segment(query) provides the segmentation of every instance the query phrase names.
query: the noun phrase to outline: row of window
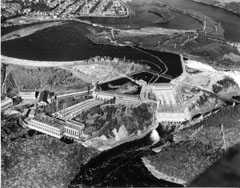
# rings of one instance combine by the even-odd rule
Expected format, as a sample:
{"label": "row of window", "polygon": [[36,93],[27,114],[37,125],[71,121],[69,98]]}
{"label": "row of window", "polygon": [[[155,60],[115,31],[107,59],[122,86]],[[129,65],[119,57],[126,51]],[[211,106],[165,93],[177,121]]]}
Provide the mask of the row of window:
{"label": "row of window", "polygon": [[66,128],[65,127],[65,132],[70,134],[73,135],[78,136],[79,134],[79,132],[78,131]]}
{"label": "row of window", "polygon": [[[33,122],[29,122],[30,126],[35,127],[37,129],[48,132],[49,133],[50,133],[54,134],[58,136],[61,135],[61,130],[57,129],[53,127],[48,127],[50,126],[43,123],[36,121]],[[65,127],[64,129],[64,133],[65,132],[72,135],[77,136],[79,136],[79,131],[71,129]]]}
{"label": "row of window", "polygon": [[53,134],[55,134],[59,135],[60,134],[60,130],[58,129],[53,128],[55,127],[49,127],[42,123],[38,122],[31,122],[31,124],[32,126],[37,128],[41,130],[43,130],[49,132]]}

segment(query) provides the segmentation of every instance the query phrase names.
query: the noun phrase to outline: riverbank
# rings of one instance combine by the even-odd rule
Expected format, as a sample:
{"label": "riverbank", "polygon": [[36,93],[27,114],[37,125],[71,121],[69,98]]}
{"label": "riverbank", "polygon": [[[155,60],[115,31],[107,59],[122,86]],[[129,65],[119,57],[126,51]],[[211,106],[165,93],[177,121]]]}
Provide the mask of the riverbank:
{"label": "riverbank", "polygon": [[208,0],[191,0],[195,2],[204,4],[215,7],[220,8],[233,13],[239,16],[240,16],[240,2],[235,0],[227,0],[229,1],[223,0],[214,0],[216,1]]}
{"label": "riverbank", "polygon": [[233,46],[229,44],[222,38],[217,37],[210,35],[203,35],[191,30],[187,31],[181,30],[173,30],[158,28],[143,28],[135,30],[132,29],[128,30],[120,30],[114,31],[114,39],[110,30],[99,31],[93,28],[87,36],[92,42],[96,44],[100,44],[116,46],[128,46],[126,45],[137,46],[146,50],[151,50],[159,52],[166,52],[176,54],[181,54],[185,57],[189,58],[193,60],[200,61],[204,63],[214,67],[218,70],[226,71],[228,70],[232,71],[236,70],[240,70],[240,64],[236,61],[234,61],[230,58],[226,59],[226,54],[234,54],[237,58],[240,54],[237,47]]}

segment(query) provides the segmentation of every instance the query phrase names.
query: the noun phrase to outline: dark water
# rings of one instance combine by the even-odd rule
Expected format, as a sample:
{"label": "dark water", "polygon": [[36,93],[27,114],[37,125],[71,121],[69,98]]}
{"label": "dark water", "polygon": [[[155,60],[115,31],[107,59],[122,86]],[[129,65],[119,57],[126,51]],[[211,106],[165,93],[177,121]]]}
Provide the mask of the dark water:
{"label": "dark water", "polygon": [[154,187],[162,187],[166,186],[177,187],[182,185],[176,184],[155,178],[147,169],[142,162],[141,157],[146,156],[153,153],[152,152],[149,147],[152,142],[149,137],[149,134],[143,138],[127,143],[121,145],[110,150],[102,152],[101,154],[89,161],[86,165],[81,168],[79,173],[75,177],[72,181],[69,187],[78,187],[78,185],[82,185],[87,187],[91,186],[98,187]]}
{"label": "dark water", "polygon": [[[39,60],[58,61],[81,60],[88,59],[92,57],[99,56],[107,56],[112,57],[125,58],[131,60],[137,61],[146,60],[143,62],[138,62],[141,63],[148,64],[152,69],[159,72],[159,68],[155,65],[158,65],[163,71],[164,69],[163,63],[162,65],[157,58],[145,53],[130,47],[117,47],[105,45],[97,45],[93,43],[85,36],[88,32],[86,28],[85,29],[86,25],[77,23],[69,23],[61,26],[49,28],[19,39],[2,42],[2,54],[7,56],[20,58],[24,59]],[[174,77],[178,76],[182,73],[182,69],[179,55],[176,55],[168,53],[154,52],[150,50],[144,50],[144,51],[155,55],[159,57],[164,61],[167,66],[169,70],[166,74],[170,75]],[[148,63],[147,61],[151,62],[153,63]]]}

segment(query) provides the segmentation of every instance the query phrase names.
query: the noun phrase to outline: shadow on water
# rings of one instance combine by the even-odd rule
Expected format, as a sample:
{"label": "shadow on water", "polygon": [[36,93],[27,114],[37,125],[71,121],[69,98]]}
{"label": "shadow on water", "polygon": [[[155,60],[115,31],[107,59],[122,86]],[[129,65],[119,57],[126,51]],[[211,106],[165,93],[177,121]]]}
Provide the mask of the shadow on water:
{"label": "shadow on water", "polygon": [[155,178],[147,169],[144,165],[142,161],[141,157],[149,155],[154,153],[150,148],[152,142],[150,139],[150,134],[149,134],[143,138],[126,143],[112,149],[103,152],[91,160],[85,165],[81,167],[79,174],[76,175],[69,186],[71,188],[78,187],[79,185],[85,187],[93,186],[96,187],[104,187],[108,186],[113,187],[146,187],[167,186],[178,187],[182,185],[176,184]]}

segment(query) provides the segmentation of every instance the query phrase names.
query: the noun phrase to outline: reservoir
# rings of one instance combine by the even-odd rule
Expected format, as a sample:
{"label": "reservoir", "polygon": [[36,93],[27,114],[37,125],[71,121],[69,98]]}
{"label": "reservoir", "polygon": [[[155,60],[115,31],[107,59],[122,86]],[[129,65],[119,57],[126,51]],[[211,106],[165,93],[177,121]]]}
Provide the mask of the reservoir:
{"label": "reservoir", "polygon": [[[7,56],[14,57],[22,59],[39,60],[46,61],[61,61],[84,60],[97,56],[107,56],[113,58],[115,57],[123,59],[132,60],[136,62],[149,65],[151,69],[158,72],[163,71],[166,69],[163,64],[159,61],[158,57],[165,63],[168,68],[166,74],[175,77],[179,76],[183,72],[182,67],[179,55],[169,53],[157,52],[143,49],[139,50],[129,47],[121,47],[106,45],[101,45],[95,44],[89,40],[86,36],[88,32],[85,24],[72,22],[65,25],[54,27],[48,28],[25,37],[13,40],[2,42],[2,54]],[[154,56],[150,55],[154,53]]]}

